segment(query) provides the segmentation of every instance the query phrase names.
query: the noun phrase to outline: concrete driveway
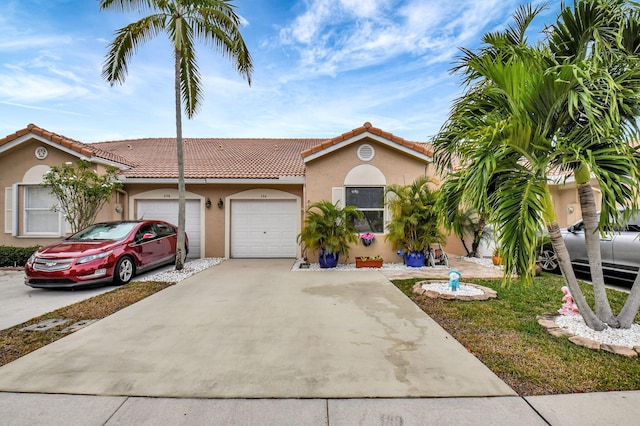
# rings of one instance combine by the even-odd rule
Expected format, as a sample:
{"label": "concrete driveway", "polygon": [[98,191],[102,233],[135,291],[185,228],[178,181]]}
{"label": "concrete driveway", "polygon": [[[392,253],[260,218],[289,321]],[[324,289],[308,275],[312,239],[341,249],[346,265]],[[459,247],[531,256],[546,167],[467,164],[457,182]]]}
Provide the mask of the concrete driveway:
{"label": "concrete driveway", "polygon": [[37,351],[0,368],[0,391],[136,396],[219,398],[313,398],[511,396],[516,394],[437,324],[421,311],[379,272],[291,272],[291,260],[228,260]]}
{"label": "concrete driveway", "polygon": [[[24,271],[0,269],[0,301],[2,305],[0,312],[0,331],[23,323],[39,316],[92,297],[101,294],[114,290],[118,287],[114,285],[107,285],[93,288],[65,289],[35,289],[24,284]],[[136,276],[134,281],[172,268],[172,265],[157,268]]]}
{"label": "concrete driveway", "polygon": [[114,286],[86,289],[79,289],[74,291],[64,290],[35,289],[24,285],[24,271],[0,270],[0,301],[2,305],[0,312],[0,330],[12,327],[44,314],[103,293],[113,290]]}

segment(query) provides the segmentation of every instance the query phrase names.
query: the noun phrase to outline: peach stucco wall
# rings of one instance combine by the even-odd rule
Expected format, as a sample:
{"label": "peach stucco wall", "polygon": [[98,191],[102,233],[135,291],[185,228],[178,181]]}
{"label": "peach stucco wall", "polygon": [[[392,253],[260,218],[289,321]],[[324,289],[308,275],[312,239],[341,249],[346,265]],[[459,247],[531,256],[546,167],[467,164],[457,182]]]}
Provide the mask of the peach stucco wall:
{"label": "peach stucco wall", "polygon": [[[186,191],[200,197],[203,202],[208,198],[213,202],[211,208],[201,210],[204,215],[204,257],[225,257],[225,208],[219,209],[217,205],[219,199],[225,200],[226,198],[251,189],[268,189],[286,192],[302,198],[302,185],[267,185],[233,184],[186,184]],[[124,186],[129,198],[134,198],[139,195],[149,191],[167,189],[167,194],[172,193],[178,185],[164,184],[136,184]],[[130,205],[131,217],[136,218],[135,207]],[[302,220],[302,211],[299,218]],[[226,220],[231,220],[227,216]]]}
{"label": "peach stucco wall", "polygon": [[[22,183],[26,173],[35,166],[44,166],[48,167],[61,165],[67,162],[76,162],[78,157],[67,153],[46,144],[36,139],[32,139],[22,143],[0,155],[0,209],[2,216],[0,239],[0,245],[6,245],[24,247],[38,245],[46,245],[62,238],[60,237],[21,236],[17,238],[5,232],[4,219],[6,207],[5,188],[11,187],[15,183]],[[116,220],[119,216],[115,211],[115,197],[102,209],[98,216],[98,220]],[[41,160],[35,157],[36,147],[45,146],[48,151],[47,157]],[[19,226],[19,234],[23,235],[23,218],[18,214]],[[99,165],[94,166],[99,173],[104,171],[104,167]],[[19,195],[19,202],[21,206],[24,199],[22,190]]]}
{"label": "peach stucco wall", "polygon": [[[365,164],[373,166],[380,170],[386,179],[386,184],[411,184],[418,176],[427,175],[438,181],[435,166],[421,159],[368,138],[366,138],[332,152],[308,162],[306,169],[306,189],[303,208],[312,203],[321,200],[333,201],[332,187],[343,187],[347,174],[355,167]],[[385,241],[384,234],[379,234],[371,246],[365,247],[361,244],[354,245],[351,249],[349,259],[342,259],[341,262],[354,262],[354,257],[381,255],[386,262],[402,262],[390,243]],[[372,145],[375,150],[375,157],[369,161],[361,161],[357,154],[358,148],[364,143]],[[451,254],[462,254],[464,251],[459,241],[454,238],[450,238],[445,247],[446,251]],[[313,262],[317,259],[317,253],[307,253],[307,257]]]}

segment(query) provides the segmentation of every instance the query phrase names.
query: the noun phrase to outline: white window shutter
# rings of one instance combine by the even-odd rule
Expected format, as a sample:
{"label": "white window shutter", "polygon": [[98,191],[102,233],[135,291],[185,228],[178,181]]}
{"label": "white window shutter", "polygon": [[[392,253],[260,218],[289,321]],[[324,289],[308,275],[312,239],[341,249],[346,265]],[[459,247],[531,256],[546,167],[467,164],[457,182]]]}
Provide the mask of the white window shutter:
{"label": "white window shutter", "polygon": [[333,187],[332,190],[332,203],[337,205],[337,206],[341,208],[344,207],[344,202],[345,198],[344,193],[344,187]]}
{"label": "white window shutter", "polygon": [[4,232],[9,234],[13,233],[13,187],[5,187],[5,195],[4,204],[5,208],[4,215]]}
{"label": "white window shutter", "polygon": [[385,224],[384,228],[385,230],[385,234],[388,230],[388,226],[392,219],[393,219],[392,212],[391,208],[389,203],[395,199],[396,197],[397,196],[393,193],[386,193],[385,196]]}

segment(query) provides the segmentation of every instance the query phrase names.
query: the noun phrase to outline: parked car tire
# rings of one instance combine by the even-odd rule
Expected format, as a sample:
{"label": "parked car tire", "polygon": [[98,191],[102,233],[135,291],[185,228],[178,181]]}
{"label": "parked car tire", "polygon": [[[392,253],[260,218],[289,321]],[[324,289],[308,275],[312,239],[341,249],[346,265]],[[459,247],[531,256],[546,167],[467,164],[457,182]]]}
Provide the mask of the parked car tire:
{"label": "parked car tire", "polygon": [[124,256],[117,261],[116,267],[114,271],[114,283],[117,285],[122,285],[126,284],[130,282],[135,273],[135,266],[132,259],[128,256]]}
{"label": "parked car tire", "polygon": [[557,272],[559,269],[559,263],[555,252],[550,245],[545,245],[539,253],[538,256],[538,262],[542,268],[543,272]]}

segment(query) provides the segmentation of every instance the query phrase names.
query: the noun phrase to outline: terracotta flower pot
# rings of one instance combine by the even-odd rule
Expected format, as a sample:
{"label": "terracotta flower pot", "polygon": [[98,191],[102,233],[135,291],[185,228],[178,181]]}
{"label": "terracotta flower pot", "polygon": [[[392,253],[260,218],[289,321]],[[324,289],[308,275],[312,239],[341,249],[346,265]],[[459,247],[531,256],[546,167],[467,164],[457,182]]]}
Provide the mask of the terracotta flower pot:
{"label": "terracotta flower pot", "polygon": [[370,259],[364,260],[360,257],[356,257],[356,268],[368,268],[366,267],[374,268],[378,268],[382,267],[383,263],[383,259]]}

